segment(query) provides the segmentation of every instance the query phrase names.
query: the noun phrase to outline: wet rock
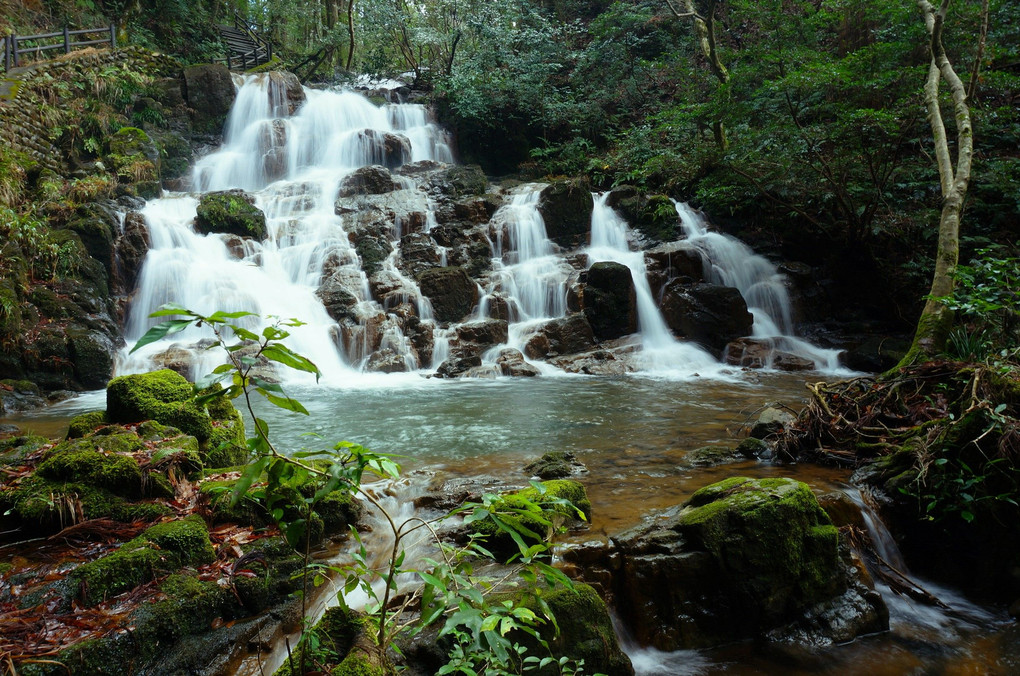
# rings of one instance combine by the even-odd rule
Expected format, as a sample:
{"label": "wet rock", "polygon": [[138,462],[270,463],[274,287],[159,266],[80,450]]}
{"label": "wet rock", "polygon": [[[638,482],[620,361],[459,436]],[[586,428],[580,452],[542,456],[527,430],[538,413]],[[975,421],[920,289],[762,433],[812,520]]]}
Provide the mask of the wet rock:
{"label": "wet rock", "polygon": [[83,206],[76,210],[75,215],[67,224],[66,229],[77,234],[89,255],[101,264],[107,280],[110,280],[114,273],[114,239],[119,229],[118,218],[113,202],[107,203],[95,203]]}
{"label": "wet rock", "polygon": [[730,342],[740,337],[749,335],[752,331],[753,317],[739,291],[735,288],[703,283],[688,285],[678,278],[664,285],[661,307],[664,319],[674,333],[694,340],[715,353],[721,353]]}
{"label": "wet rock", "polygon": [[562,356],[549,359],[549,363],[569,373],[592,375],[622,375],[635,371],[633,365],[628,361],[619,357],[613,352],[609,350],[595,350],[579,354]]}
{"label": "wet rock", "polygon": [[710,467],[725,464],[743,459],[740,453],[734,449],[726,446],[715,445],[702,447],[690,450],[685,453],[682,461],[685,466],[690,467]]}
{"label": "wet rock", "polygon": [[422,294],[430,299],[436,318],[441,322],[456,322],[468,315],[477,304],[479,299],[478,287],[463,267],[445,267],[425,271],[419,279],[419,286]]}
{"label": "wet rock", "polygon": [[382,264],[393,250],[391,243],[385,236],[364,234],[356,238],[355,248],[361,260],[361,266],[366,275],[372,276],[382,268]]}
{"label": "wet rock", "polygon": [[446,513],[467,501],[479,502],[483,495],[508,491],[511,487],[504,478],[489,476],[466,477],[460,476],[450,476],[442,472],[433,477],[429,482],[424,494],[414,499],[414,506],[419,509],[435,509]]}
{"label": "wet rock", "polygon": [[863,532],[867,532],[867,528],[863,514],[859,506],[849,497],[841,491],[830,491],[817,497],[820,506],[826,513],[835,526],[839,528],[846,526],[853,526]]}
{"label": "wet rock", "polygon": [[389,349],[384,349],[371,354],[365,366],[365,370],[370,372],[391,373],[407,372],[409,369],[404,357],[393,350]]}
{"label": "wet rock", "polygon": [[813,370],[816,366],[814,361],[799,356],[784,352],[778,352],[774,354],[772,364],[775,369],[786,371],[798,371]]}
{"label": "wet rock", "polygon": [[543,454],[539,459],[524,466],[523,470],[530,476],[536,476],[543,480],[567,478],[572,475],[587,472],[587,468],[577,460],[575,454],[569,451],[554,451]]}
{"label": "wet rock", "polygon": [[418,278],[427,270],[440,267],[441,263],[441,258],[435,242],[428,234],[417,232],[405,234],[401,239],[398,266],[402,272],[412,278]]}
{"label": "wet rock", "polygon": [[110,337],[105,332],[76,325],[69,325],[66,330],[69,357],[73,360],[76,380],[88,389],[103,389],[112,376],[116,347]]}
{"label": "wet rock", "polygon": [[164,351],[157,354],[152,357],[153,364],[158,367],[171,370],[187,378],[190,374],[194,358],[193,353],[175,344]]}
{"label": "wet rock", "polygon": [[116,240],[114,273],[115,286],[123,293],[128,293],[133,290],[143,262],[149,248],[149,233],[144,217],[138,212],[133,211],[126,215],[124,223],[124,230],[121,236]]}
{"label": "wet rock", "polygon": [[590,230],[591,218],[594,205],[588,178],[580,178],[555,181],[543,189],[540,194],[538,209],[544,221],[548,238],[559,245],[569,248],[573,248],[586,242]]}
{"label": "wet rock", "polygon": [[438,368],[435,375],[441,378],[456,378],[467,374],[472,368],[481,366],[481,358],[476,353],[462,357],[452,357],[443,362]]}
{"label": "wet rock", "polygon": [[21,411],[29,410],[45,405],[46,401],[42,396],[39,387],[31,381],[23,380],[4,379],[0,381],[0,414],[9,414]]}
{"label": "wet rock", "polygon": [[664,244],[646,251],[645,258],[646,274],[652,296],[661,300],[664,286],[676,278],[685,284],[693,284],[704,281],[703,266],[701,255],[698,251],[688,247],[686,243],[681,241]]}
{"label": "wet rock", "polygon": [[316,293],[330,317],[337,321],[347,318],[355,318],[355,309],[359,301],[357,297],[350,289],[351,277],[346,270],[340,269],[323,282],[317,290]]}
{"label": "wet rock", "polygon": [[254,197],[241,190],[229,190],[204,194],[196,210],[195,230],[201,234],[218,233],[226,233],[245,238],[253,238],[260,241],[266,238],[267,232],[265,214],[254,205]]}
{"label": "wet rock", "polygon": [[418,368],[426,368],[432,365],[434,346],[434,322],[428,321],[422,321],[416,316],[407,316],[404,321],[404,333],[410,342],[417,357]]}
{"label": "wet rock", "polygon": [[888,627],[888,613],[880,597],[863,584],[847,550],[840,550],[838,533],[805,484],[784,478],[754,480],[736,477],[702,488],[684,505],[661,514],[655,520],[612,539],[621,561],[614,582],[618,609],[639,643],[663,650],[702,648],[744,638],[765,637],[778,642],[797,630],[816,645],[828,645]]}
{"label": "wet rock", "polygon": [[305,92],[297,76],[291,72],[283,71],[272,71],[267,74],[270,80],[269,95],[271,105],[278,104],[280,100],[273,95],[282,94],[283,103],[273,112],[274,116],[281,117],[293,115],[296,111],[306,100]]}
{"label": "wet rock", "polygon": [[540,371],[534,366],[526,362],[520,351],[513,348],[508,348],[501,351],[496,360],[496,365],[499,369],[501,374],[508,377],[534,377],[540,375]]}
{"label": "wet rock", "polygon": [[896,366],[910,347],[910,340],[896,337],[871,336],[841,355],[841,362],[846,366],[854,370],[868,372],[883,372]]}
{"label": "wet rock", "polygon": [[262,124],[259,135],[259,150],[261,157],[263,175],[268,182],[276,181],[285,176],[288,170],[288,155],[286,151],[287,129],[286,123],[280,119],[275,119]]}
{"label": "wet rock", "polygon": [[631,271],[627,266],[614,262],[597,262],[587,271],[586,282],[582,300],[585,314],[596,338],[603,340],[616,338],[635,332],[637,328],[636,296]]}
{"label": "wet rock", "polygon": [[455,198],[468,195],[479,195],[486,192],[489,181],[479,165],[464,165],[462,166],[452,166],[443,170],[432,176],[429,180],[428,185],[433,190]]}
{"label": "wet rock", "polygon": [[483,350],[493,346],[505,343],[508,338],[508,324],[505,320],[490,319],[486,320],[476,321],[463,324],[456,328],[456,341],[461,344],[468,343],[472,344]]}
{"label": "wet rock", "polygon": [[769,459],[772,454],[772,447],[764,441],[753,437],[747,437],[737,445],[736,452],[747,458]]}
{"label": "wet rock", "polygon": [[723,359],[727,364],[749,368],[765,368],[771,360],[773,349],[772,342],[765,339],[747,338],[741,338],[729,343],[724,350]]}
{"label": "wet rock", "polygon": [[766,439],[769,437],[782,432],[791,425],[796,419],[794,415],[787,411],[772,407],[766,407],[759,415],[749,433],[750,437],[758,439]]}
{"label": "wet rock", "polygon": [[356,195],[364,195],[383,194],[400,189],[400,185],[394,181],[388,169],[383,166],[371,165],[357,169],[342,180],[338,192],[337,198],[350,197]]}
{"label": "wet rock", "polygon": [[380,165],[388,169],[396,169],[411,159],[411,148],[409,139],[404,135],[370,129],[358,132],[358,141],[369,148],[369,164]]}
{"label": "wet rock", "polygon": [[452,204],[453,217],[461,221],[475,225],[487,223],[492,217],[502,204],[502,200],[494,195],[484,195],[480,197],[473,196],[460,199]]}
{"label": "wet rock", "polygon": [[230,111],[236,97],[236,90],[230,73],[226,66],[219,64],[202,64],[184,68],[184,85],[183,92],[189,106],[193,111],[194,121],[199,128],[216,133],[221,132],[223,123]]}
{"label": "wet rock", "polygon": [[525,354],[531,359],[542,359],[569,354],[574,354],[587,351],[595,346],[595,336],[585,314],[581,313],[575,313],[561,319],[552,320],[540,326],[535,334],[527,343],[525,347]]}

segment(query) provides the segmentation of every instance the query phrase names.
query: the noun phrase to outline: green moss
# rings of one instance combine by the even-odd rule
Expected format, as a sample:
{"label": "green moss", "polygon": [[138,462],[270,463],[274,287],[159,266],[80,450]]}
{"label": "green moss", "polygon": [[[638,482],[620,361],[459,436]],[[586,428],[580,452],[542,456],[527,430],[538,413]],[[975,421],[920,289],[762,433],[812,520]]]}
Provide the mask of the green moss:
{"label": "green moss", "polygon": [[196,210],[195,231],[203,234],[216,233],[226,233],[263,240],[267,235],[266,221],[264,213],[256,207],[250,197],[240,191],[225,191],[205,194]]}
{"label": "green moss", "polygon": [[212,434],[212,423],[205,411],[199,409],[192,400],[193,389],[191,384],[182,376],[168,368],[150,373],[122,376],[111,380],[107,387],[107,416],[111,422],[127,423],[151,420],[178,428],[185,433],[197,438],[200,443],[209,439]]}
{"label": "green moss", "polygon": [[[554,617],[559,630],[557,635],[553,624],[547,623],[539,628],[540,635],[548,642],[548,652],[557,658],[565,656],[577,661],[583,660],[585,672],[613,674],[631,673],[630,662],[619,646],[606,603],[590,585],[575,582],[573,589],[562,587],[549,591],[532,591],[518,596],[518,602],[539,613],[537,595],[542,597]],[[542,656],[548,654],[533,637],[523,635],[514,638],[528,648],[528,655]],[[540,676],[558,674],[558,669],[550,665],[546,669],[537,671]]]}
{"label": "green moss", "polygon": [[20,435],[0,440],[0,466],[18,465],[23,463],[28,456],[48,444],[49,440],[44,437],[36,435]]}
{"label": "green moss", "polygon": [[98,451],[96,437],[72,442],[66,442],[54,448],[37,468],[37,475],[55,482],[80,483],[108,490],[116,494],[129,497],[139,497],[142,493],[142,473],[137,461],[132,457],[116,454],[109,454]]}
{"label": "green moss", "polygon": [[92,433],[99,427],[104,425],[108,422],[105,411],[92,411],[75,416],[69,423],[67,438],[70,439],[80,438]]}
{"label": "green moss", "polygon": [[184,519],[159,524],[150,528],[115,552],[96,560],[84,564],[73,571],[70,576],[80,587],[79,598],[82,603],[89,606],[134,588],[161,575],[176,571],[183,566],[200,565],[214,560],[214,554],[204,522],[198,516],[194,515]]}
{"label": "green moss", "polygon": [[356,524],[361,518],[363,511],[362,504],[348,492],[341,490],[337,490],[328,494],[315,505],[315,510],[324,522],[325,533],[329,535],[347,531],[350,526]]}
{"label": "green moss", "polygon": [[339,665],[330,672],[331,676],[385,676],[385,671],[380,667],[373,663],[367,656],[362,653],[355,651],[347,655]]}
{"label": "green moss", "polygon": [[238,523],[244,525],[261,526],[269,524],[268,516],[261,504],[250,498],[244,497],[236,505],[230,506],[232,492],[237,481],[237,479],[218,481],[206,481],[201,483],[199,489],[209,502],[213,517],[213,521],[217,523],[224,522]]}
{"label": "green moss", "polygon": [[736,581],[738,602],[760,610],[768,621],[783,617],[790,606],[803,607],[832,596],[838,584],[838,533],[806,484],[785,478],[754,479],[733,477],[701,489],[694,494],[678,516],[679,530],[694,548],[703,549],[712,555],[722,575]]}

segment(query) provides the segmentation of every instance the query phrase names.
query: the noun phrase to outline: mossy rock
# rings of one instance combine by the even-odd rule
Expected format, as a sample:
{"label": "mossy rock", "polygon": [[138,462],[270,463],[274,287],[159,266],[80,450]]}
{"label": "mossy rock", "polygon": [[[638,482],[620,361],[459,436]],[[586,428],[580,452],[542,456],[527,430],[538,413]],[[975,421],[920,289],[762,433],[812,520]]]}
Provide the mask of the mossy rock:
{"label": "mossy rock", "polygon": [[132,439],[141,448],[140,440],[130,433],[103,438],[94,436],[84,439],[61,443],[51,450],[37,468],[36,474],[53,482],[83,484],[103,489],[125,497],[139,497],[142,493],[143,474],[138,462],[132,457],[116,452],[106,452],[102,450],[104,442],[110,441],[117,445],[131,444]]}
{"label": "mossy rock", "polygon": [[208,500],[212,514],[213,523],[234,523],[253,526],[264,526],[270,522],[267,512],[259,502],[247,497],[242,498],[237,504],[231,505],[231,496],[238,479],[203,481],[199,486],[199,491]]}
{"label": "mossy rock", "polygon": [[84,437],[95,432],[98,428],[107,424],[108,420],[106,415],[106,411],[93,411],[85,413],[73,417],[68,426],[67,439],[75,439]]}
{"label": "mossy rock", "polygon": [[111,422],[128,423],[152,420],[175,427],[203,442],[209,439],[213,432],[212,422],[208,414],[194,403],[192,385],[182,376],[168,368],[150,373],[122,376],[111,380],[107,387],[107,417]]}
{"label": "mossy rock", "polygon": [[212,431],[210,437],[202,445],[205,467],[228,467],[245,464],[251,458],[251,453],[246,444],[246,436],[243,418],[231,401],[224,397],[218,397],[210,400],[205,406],[212,421]]}
{"label": "mossy rock", "polygon": [[172,513],[169,507],[157,503],[128,501],[108,490],[84,484],[68,483],[61,481],[51,481],[35,474],[24,479],[15,486],[0,490],[0,513],[8,512],[25,522],[48,529],[57,529],[79,520],[87,520],[106,517],[122,522],[151,521]]}
{"label": "mossy rock", "polygon": [[[578,510],[588,522],[591,517],[591,505],[583,484],[570,480],[552,480],[541,482],[541,490],[534,487],[500,496],[498,509],[507,512],[501,516],[502,520],[519,531],[526,545],[532,545],[550,539],[554,530],[565,523],[579,520]],[[474,532],[486,536],[486,546],[499,557],[508,557],[517,552],[518,548],[512,537],[500,529],[490,519],[472,522],[471,528]],[[539,515],[533,510],[536,506],[542,511]],[[559,500],[565,500],[570,504],[562,504]]]}
{"label": "mossy rock", "polygon": [[183,519],[159,524],[148,529],[113,553],[96,560],[84,564],[73,571],[69,577],[79,585],[79,599],[85,606],[92,606],[103,600],[130,590],[161,575],[176,572],[183,566],[196,566],[212,562],[215,557],[205,524],[196,514]]}
{"label": "mossy rock", "polygon": [[239,189],[209,193],[203,196],[197,208],[195,224],[195,231],[203,234],[216,233],[224,233],[261,240],[266,239],[267,233],[265,214],[254,205],[254,199]]}
{"label": "mossy rock", "polygon": [[690,450],[685,453],[683,460],[686,465],[698,467],[708,467],[727,463],[740,459],[738,453],[730,447],[717,445],[711,445]]}
{"label": "mossy rock", "polygon": [[323,497],[315,506],[315,510],[323,520],[325,535],[332,535],[345,532],[352,526],[359,522],[363,514],[363,505],[347,491],[335,490]]}
{"label": "mossy rock", "polygon": [[678,516],[677,526],[693,547],[709,552],[725,576],[731,580],[733,596],[764,624],[776,624],[797,610],[829,598],[838,590],[838,533],[807,484],[786,478],[753,479],[734,477],[700,489],[692,496]]}
{"label": "mossy rock", "polygon": [[[585,673],[600,673],[609,676],[631,676],[635,673],[630,659],[619,646],[608,608],[605,602],[591,586],[583,583],[575,583],[572,588],[560,587],[550,591],[543,591],[539,594],[551,611],[560,632],[556,635],[552,624],[548,623],[539,627],[539,633],[548,643],[548,651],[557,659],[565,656],[577,661],[583,660]],[[522,635],[515,638],[528,648],[528,655],[542,656],[546,653],[531,636]],[[525,594],[519,597],[525,607],[540,613],[535,595]],[[550,665],[536,672],[540,676],[552,676],[560,673],[557,666]]]}
{"label": "mossy rock", "polygon": [[[356,610],[335,606],[326,610],[311,632],[316,638],[316,644],[311,648],[307,658],[315,663],[325,665],[338,665],[327,673],[335,674],[348,656],[360,635],[364,632],[366,625],[364,616]],[[274,676],[293,676],[295,671],[289,662],[285,662],[274,674]]]}

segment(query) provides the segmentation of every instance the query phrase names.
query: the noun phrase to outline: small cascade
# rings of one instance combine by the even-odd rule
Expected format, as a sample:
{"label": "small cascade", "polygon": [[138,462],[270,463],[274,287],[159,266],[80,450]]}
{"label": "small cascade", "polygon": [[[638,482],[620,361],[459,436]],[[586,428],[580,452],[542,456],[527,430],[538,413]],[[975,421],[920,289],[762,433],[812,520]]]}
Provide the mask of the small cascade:
{"label": "small cascade", "polygon": [[752,336],[767,342],[775,349],[813,361],[819,370],[840,372],[839,351],[819,348],[794,335],[793,306],[786,284],[786,279],[771,262],[754,252],[745,244],[734,238],[718,232],[710,232],[703,217],[687,204],[673,201],[688,245],[701,254],[706,280],[712,283],[736,288],[740,291],[754,319]]}
{"label": "small cascade", "polygon": [[607,203],[609,192],[596,196],[592,217],[591,244],[586,251],[590,265],[602,261],[611,261],[627,266],[630,270],[634,285],[637,305],[638,326],[642,342],[642,353],[639,360],[645,370],[656,372],[670,372],[675,375],[686,373],[703,372],[719,365],[712,356],[695,344],[677,341],[664,320],[650,289],[643,251],[630,251],[627,223]]}
{"label": "small cascade", "polygon": [[544,221],[537,208],[542,185],[526,185],[512,195],[511,203],[501,208],[492,219],[490,242],[494,258],[489,287],[480,308],[481,318],[487,315],[487,303],[496,294],[506,299],[511,322],[533,322],[563,317],[567,311],[567,282],[573,270],[555,251],[555,245],[547,238]]}

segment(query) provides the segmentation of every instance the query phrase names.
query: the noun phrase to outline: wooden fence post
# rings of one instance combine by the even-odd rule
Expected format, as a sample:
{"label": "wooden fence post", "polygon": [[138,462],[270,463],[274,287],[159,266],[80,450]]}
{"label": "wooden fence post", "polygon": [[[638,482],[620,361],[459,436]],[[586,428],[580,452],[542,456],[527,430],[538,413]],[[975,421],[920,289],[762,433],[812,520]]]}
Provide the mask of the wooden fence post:
{"label": "wooden fence post", "polygon": [[116,44],[116,24],[111,23],[109,28],[110,32],[110,41],[111,49],[116,49],[117,45]]}
{"label": "wooden fence post", "polygon": [[69,54],[71,50],[70,46],[69,31],[68,27],[65,25],[63,29],[63,37],[65,54]]}
{"label": "wooden fence post", "polygon": [[19,67],[18,37],[13,32],[10,37],[12,58],[13,62],[13,67]]}

